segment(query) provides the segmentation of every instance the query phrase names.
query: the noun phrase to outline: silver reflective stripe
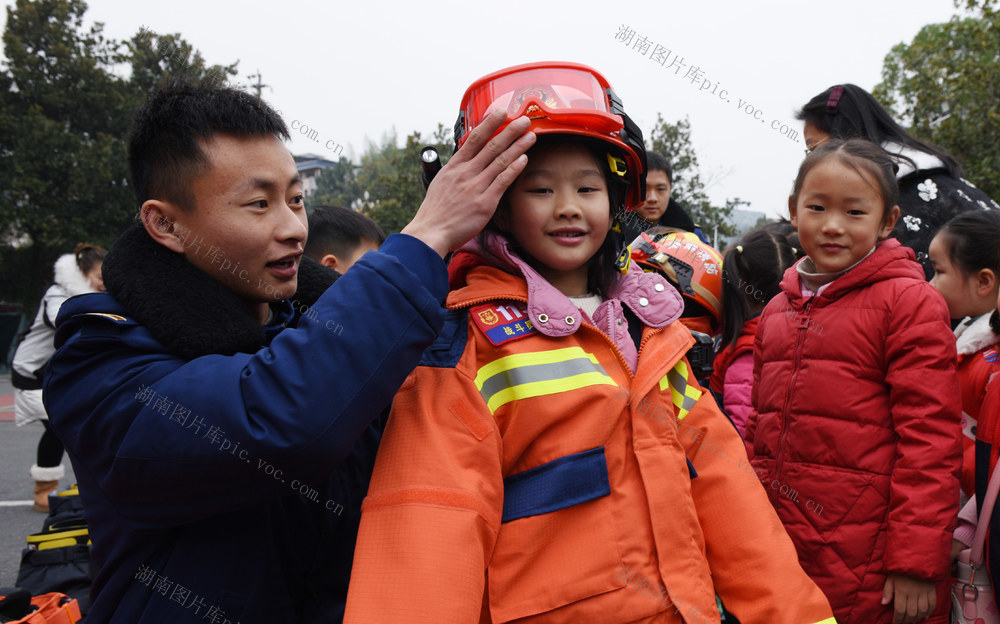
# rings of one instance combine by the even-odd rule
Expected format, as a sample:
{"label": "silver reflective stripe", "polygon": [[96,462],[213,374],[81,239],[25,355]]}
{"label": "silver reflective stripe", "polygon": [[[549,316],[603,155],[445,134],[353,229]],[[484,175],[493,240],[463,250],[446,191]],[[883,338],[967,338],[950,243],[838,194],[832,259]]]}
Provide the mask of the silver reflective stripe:
{"label": "silver reflective stripe", "polygon": [[564,348],[514,354],[502,357],[486,364],[479,369],[475,379],[476,386],[491,412],[512,401],[567,392],[585,387],[602,385],[617,386],[598,362],[596,357],[578,346]]}
{"label": "silver reflective stripe", "polygon": [[484,400],[488,403],[494,394],[511,387],[527,383],[536,382],[550,381],[581,374],[596,372],[604,373],[603,368],[585,358],[580,358],[562,362],[524,366],[502,371],[485,380],[480,391]]}

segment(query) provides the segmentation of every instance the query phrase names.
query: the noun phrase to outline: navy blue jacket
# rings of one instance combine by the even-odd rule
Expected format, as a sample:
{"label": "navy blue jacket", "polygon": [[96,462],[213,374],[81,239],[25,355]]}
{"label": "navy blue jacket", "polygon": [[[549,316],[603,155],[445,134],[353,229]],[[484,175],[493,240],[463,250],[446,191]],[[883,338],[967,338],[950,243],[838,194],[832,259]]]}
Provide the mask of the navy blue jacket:
{"label": "navy blue jacket", "polygon": [[294,300],[272,306],[278,322],[262,331],[258,348],[245,349],[245,337],[233,339],[248,324],[232,294],[180,258],[181,266],[142,232],[132,232],[132,246],[110,254],[104,270],[111,294],[86,295],[69,300],[59,314],[55,353],[45,377],[44,399],[52,424],[71,455],[90,527],[96,572],[88,624],[205,621],[222,624],[340,621],[354,541],[338,534],[345,518],[357,516],[377,442],[371,426],[443,326],[447,277],[441,258],[416,238],[391,235],[379,251],[368,253],[311,305]]}

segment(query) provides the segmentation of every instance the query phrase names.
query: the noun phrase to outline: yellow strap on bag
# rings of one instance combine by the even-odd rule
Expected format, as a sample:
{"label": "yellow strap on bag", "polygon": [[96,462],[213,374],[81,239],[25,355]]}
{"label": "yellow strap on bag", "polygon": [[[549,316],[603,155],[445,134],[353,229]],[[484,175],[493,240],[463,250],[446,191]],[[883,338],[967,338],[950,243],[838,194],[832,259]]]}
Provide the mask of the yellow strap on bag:
{"label": "yellow strap on bag", "polygon": [[89,539],[89,529],[85,526],[74,526],[63,530],[59,530],[50,532],[38,533],[27,536],[27,541],[28,547],[38,550],[45,550],[76,545],[88,545],[91,543]]}
{"label": "yellow strap on bag", "polygon": [[56,493],[57,496],[65,497],[72,496],[78,496],[79,492],[78,485],[74,484],[66,489]]}

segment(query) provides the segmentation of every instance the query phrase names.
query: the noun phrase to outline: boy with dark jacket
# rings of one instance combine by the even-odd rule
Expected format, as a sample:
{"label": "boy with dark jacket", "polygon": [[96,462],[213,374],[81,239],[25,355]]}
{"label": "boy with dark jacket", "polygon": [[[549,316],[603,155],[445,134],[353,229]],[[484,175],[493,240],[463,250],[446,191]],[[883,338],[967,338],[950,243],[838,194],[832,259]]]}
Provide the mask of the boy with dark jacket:
{"label": "boy with dark jacket", "polygon": [[647,151],[647,166],[646,199],[630,218],[625,220],[624,227],[625,240],[632,241],[644,230],[659,225],[666,227],[695,233],[706,244],[711,244],[704,235],[699,225],[695,224],[691,217],[680,203],[671,197],[673,182],[672,168],[667,158],[657,152]]}
{"label": "boy with dark jacket", "polygon": [[58,318],[57,348],[45,380],[45,403],[53,425],[69,451],[79,483],[93,542],[94,581],[88,622],[327,622],[341,619],[356,527],[341,526],[345,507],[360,505],[375,444],[355,445],[442,329],[447,280],[442,258],[486,225],[503,191],[525,165],[523,154],[533,141],[526,119],[486,144],[506,115],[494,115],[440,173],[412,222],[333,285],[329,270],[301,262],[307,231],[302,188],[292,157],[282,143],[289,135],[280,117],[262,101],[233,89],[184,88],[156,93],[139,113],[129,147],[132,181],[139,200],[141,223],[124,232],[104,263],[107,293],[77,297],[65,303]]}

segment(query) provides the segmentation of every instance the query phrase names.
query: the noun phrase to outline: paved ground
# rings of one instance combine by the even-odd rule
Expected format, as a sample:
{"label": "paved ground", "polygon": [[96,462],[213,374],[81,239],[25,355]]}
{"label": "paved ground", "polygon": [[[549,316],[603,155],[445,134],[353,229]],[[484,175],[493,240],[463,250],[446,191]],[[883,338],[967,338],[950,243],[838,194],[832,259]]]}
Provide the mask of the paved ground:
{"label": "paved ground", "polygon": [[[40,531],[45,516],[34,511],[31,506],[33,483],[28,475],[29,468],[34,463],[37,444],[43,430],[39,423],[20,428],[15,426],[13,420],[13,389],[10,383],[9,374],[0,375],[0,586],[14,586],[22,550],[25,546],[25,538],[28,534]],[[70,463],[67,457],[64,462],[67,468],[67,477],[61,484],[61,488],[74,482]]]}

